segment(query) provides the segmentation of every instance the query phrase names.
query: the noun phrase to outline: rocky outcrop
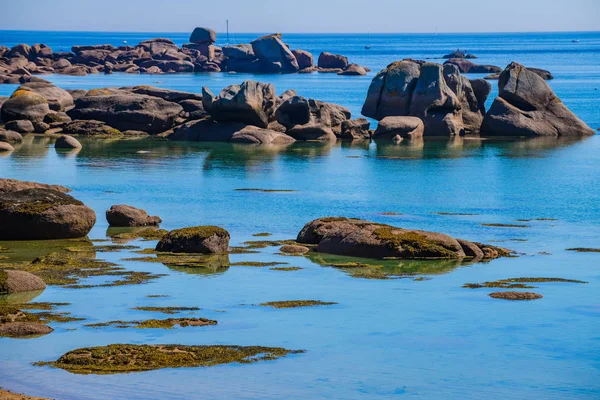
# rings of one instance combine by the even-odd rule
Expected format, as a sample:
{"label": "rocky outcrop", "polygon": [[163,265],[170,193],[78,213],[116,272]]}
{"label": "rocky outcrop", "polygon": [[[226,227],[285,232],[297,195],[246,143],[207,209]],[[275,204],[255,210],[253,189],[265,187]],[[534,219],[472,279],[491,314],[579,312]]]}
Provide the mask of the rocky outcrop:
{"label": "rocky outcrop", "polygon": [[277,122],[287,128],[286,133],[294,138],[298,140],[336,140],[336,132],[341,135],[341,124],[350,118],[351,114],[349,110],[341,106],[312,99],[307,99],[300,96],[292,96],[282,103],[277,109],[275,115]]}
{"label": "rocky outcrop", "polygon": [[273,145],[284,145],[293,143],[295,140],[284,133],[237,122],[218,122],[211,119],[203,119],[196,121],[188,122],[175,129],[173,133],[167,137],[169,140],[190,141],[215,142],[228,142]]}
{"label": "rocky outcrop", "polygon": [[101,121],[121,131],[134,130],[155,134],[169,130],[174,126],[176,119],[184,109],[176,103],[164,100],[158,97],[149,96],[123,92],[115,94],[98,93],[90,91],[85,96],[78,98],[75,102],[75,107],[67,113],[73,120],[92,120]]}
{"label": "rocky outcrop", "polygon": [[57,191],[63,193],[67,193],[71,191],[69,188],[63,186],[57,185],[51,185],[40,183],[27,181],[23,181],[12,179],[8,179],[0,178],[0,194],[4,193],[13,192],[29,189],[43,189]]}
{"label": "rocky outcrop", "polygon": [[1,112],[2,120],[6,122],[16,120],[28,120],[32,122],[41,122],[50,111],[48,101],[42,96],[36,93],[26,90],[16,90],[7,101],[2,104]]}
{"label": "rocky outcrop", "polygon": [[110,209],[106,211],[106,218],[110,226],[117,227],[128,227],[151,226],[159,225],[162,221],[160,217],[156,216],[149,216],[145,210],[126,205],[113,205]]}
{"label": "rocky outcrop", "polygon": [[358,140],[369,139],[371,136],[370,123],[367,119],[363,118],[358,118],[352,120],[348,119],[343,121],[341,125],[341,131],[340,138],[348,140]]}
{"label": "rocky outcrop", "polygon": [[584,136],[596,133],[568,109],[540,76],[517,63],[510,63],[502,73],[498,82],[499,94],[486,114],[482,126],[482,136],[516,136],[525,137],[548,136]]}
{"label": "rocky outcrop", "polygon": [[322,52],[318,58],[318,64],[317,64],[319,68],[328,69],[339,69],[344,70],[349,66],[349,62],[347,57],[338,54],[334,54],[327,52]]}
{"label": "rocky outcrop", "polygon": [[[554,77],[550,71],[542,69],[537,68],[527,67],[528,70],[535,73],[543,79],[546,80],[550,80],[554,79]],[[491,74],[485,77],[484,78],[484,79],[489,80],[498,80],[500,77],[500,72],[496,72],[498,73]]]}
{"label": "rocky outcrop", "polygon": [[12,270],[0,270],[0,295],[13,294],[23,292],[44,290],[46,286],[42,279],[26,271]]}
{"label": "rocky outcrop", "polygon": [[191,43],[199,44],[212,43],[216,42],[216,32],[210,28],[196,27],[192,33],[189,39]]}
{"label": "rocky outcrop", "polygon": [[299,69],[302,70],[312,67],[314,63],[313,56],[310,52],[303,50],[292,50],[292,53],[295,57],[297,61]]}
{"label": "rocky outcrop", "polygon": [[[379,120],[391,116],[412,116],[420,118],[424,125],[424,136],[451,136],[478,133],[483,115],[485,99],[487,98],[486,85],[479,80],[475,83],[462,76],[456,67],[451,64],[443,65],[406,59],[401,61],[392,63],[373,78],[362,111],[363,115]],[[478,89],[474,90],[473,85]]]}
{"label": "rocky outcrop", "polygon": [[456,66],[460,73],[488,73],[486,74],[494,73],[498,73],[502,71],[500,67],[489,65],[479,65],[465,59],[451,58],[444,63],[444,65],[448,64],[452,64]]}
{"label": "rocky outcrop", "polygon": [[463,50],[457,49],[448,54],[444,55],[443,58],[448,59],[473,59],[478,58],[474,55],[469,53],[465,50]]}
{"label": "rocky outcrop", "polygon": [[231,85],[222,90],[219,96],[214,96],[208,88],[203,87],[203,103],[205,111],[216,121],[239,122],[265,128],[269,125],[269,121],[275,110],[276,102],[276,96],[273,84],[265,84],[254,81],[246,81],[239,85]]}
{"label": "rocky outcrop", "polygon": [[479,260],[511,255],[509,250],[483,244],[456,239],[444,234],[419,230],[405,229],[358,219],[339,217],[327,217],[314,220],[306,224],[297,237],[297,243],[316,245],[315,250],[318,252],[348,256],[383,259],[381,258],[418,259],[454,259],[469,258]]}
{"label": "rocky outcrop", "polygon": [[299,68],[296,58],[289,48],[281,41],[281,34],[274,34],[261,37],[251,42],[252,48],[260,63],[262,71],[269,73],[290,73],[297,72]]}
{"label": "rocky outcrop", "polygon": [[338,73],[338,75],[346,75],[359,76],[363,76],[367,75],[367,72],[364,67],[361,66],[357,64],[350,64],[346,69]]}
{"label": "rocky outcrop", "polygon": [[0,224],[3,228],[0,232],[0,240],[29,240],[52,239],[77,238],[86,236],[93,226],[96,219],[94,211],[69,195],[54,190],[33,188],[23,190],[0,193]]}
{"label": "rocky outcrop", "polygon": [[224,253],[228,252],[230,235],[225,229],[214,226],[199,226],[195,227],[183,228],[171,231],[162,238],[156,246],[156,250],[160,252],[191,253],[202,253],[206,254],[215,253]]}
{"label": "rocky outcrop", "polygon": [[23,90],[33,92],[38,94],[45,98],[50,109],[57,112],[70,110],[75,105],[72,96],[66,91],[48,82],[29,82],[20,86],[17,90]]}

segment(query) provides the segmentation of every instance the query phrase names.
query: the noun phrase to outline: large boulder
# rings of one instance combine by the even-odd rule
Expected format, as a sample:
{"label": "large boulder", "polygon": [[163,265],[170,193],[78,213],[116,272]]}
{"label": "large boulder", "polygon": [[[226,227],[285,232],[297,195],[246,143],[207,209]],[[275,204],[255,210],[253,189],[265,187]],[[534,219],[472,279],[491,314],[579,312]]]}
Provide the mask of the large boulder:
{"label": "large boulder", "polygon": [[248,80],[239,85],[231,85],[222,90],[219,96],[214,96],[208,88],[204,87],[202,92],[204,109],[214,120],[219,121],[239,122],[256,126],[266,128],[275,110],[276,102],[276,93],[273,85]]}
{"label": "large boulder", "polygon": [[486,74],[494,73],[498,73],[503,70],[499,67],[491,65],[479,65],[465,59],[453,58],[448,60],[443,64],[451,64],[456,66],[461,73],[488,73]]}
{"label": "large boulder", "polygon": [[318,67],[325,69],[341,69],[343,70],[347,68],[349,64],[347,57],[338,54],[334,54],[327,52],[322,52],[318,58]]}
{"label": "large boulder", "polygon": [[13,143],[19,143],[23,141],[23,138],[21,134],[12,130],[0,129],[0,142]]}
{"label": "large boulder", "polygon": [[299,69],[298,63],[296,58],[289,48],[281,41],[281,34],[274,34],[261,37],[251,42],[252,47],[261,64],[263,71],[269,73],[290,73],[297,72]]}
{"label": "large boulder", "polygon": [[212,43],[216,42],[216,32],[212,29],[200,27],[196,27],[192,33],[189,40],[192,43],[200,44],[207,43],[213,44]]}
{"label": "large boulder", "polygon": [[9,100],[5,101],[2,105],[1,112],[2,120],[6,122],[14,120],[29,120],[32,122],[42,122],[44,118],[50,111],[48,102],[42,95],[26,90],[16,90],[11,96]]}
{"label": "large boulder", "polygon": [[362,110],[363,115],[380,120],[389,116],[414,116],[420,118],[424,125],[424,136],[449,136],[469,134],[474,135],[478,134],[485,109],[484,105],[491,88],[485,81],[479,79],[471,81],[462,76],[454,64],[437,64],[407,59],[392,63],[373,78]]}
{"label": "large boulder", "polygon": [[149,216],[145,210],[122,204],[123,205],[113,205],[110,209],[106,211],[106,218],[110,226],[119,227],[156,226],[162,222],[161,218],[157,216]]}
{"label": "large boulder", "polygon": [[544,136],[578,136],[595,135],[594,131],[567,108],[540,76],[521,65],[513,62],[502,72],[498,83],[499,94],[486,114],[482,125],[482,135],[489,136],[523,136],[527,137]]}
{"label": "large boulder", "polygon": [[296,50],[292,50],[292,53],[295,57],[297,61],[299,69],[301,70],[312,67],[314,63],[313,56],[310,52],[303,50],[298,50],[300,49]]}
{"label": "large boulder", "polygon": [[[510,251],[482,244],[456,239],[444,234],[419,230],[410,230],[353,218],[335,217],[327,217],[314,220],[306,224],[297,237],[297,243],[316,245],[316,252],[358,257],[372,258],[429,259],[493,258],[509,255]],[[497,251],[493,252],[485,249],[493,249]]]}
{"label": "large boulder", "polygon": [[31,54],[31,48],[29,45],[25,44],[18,44],[11,48],[9,52],[5,56],[9,58],[22,57],[29,59]]}
{"label": "large boulder", "polygon": [[88,120],[76,120],[66,124],[63,128],[62,132],[70,135],[93,136],[103,137],[110,136],[118,136],[122,134],[120,131],[108,125],[104,121]]}
{"label": "large boulder", "polygon": [[351,114],[349,110],[341,106],[312,99],[307,99],[301,96],[291,96],[281,103],[277,109],[275,115],[277,122],[287,128],[286,133],[295,139],[300,140],[336,140],[336,133],[341,134],[341,124],[350,118]]}
{"label": "large boulder", "polygon": [[279,145],[287,145],[295,142],[295,139],[288,135],[274,130],[260,128],[249,125],[233,134],[229,142],[236,143],[256,144]]}
{"label": "large boulder", "polygon": [[106,94],[101,93],[97,95],[91,92],[75,101],[75,108],[69,111],[68,115],[75,120],[94,120],[101,121],[121,131],[130,130],[142,131],[151,134],[157,134],[171,129],[174,125],[183,108],[178,104],[155,97],[130,93]]}
{"label": "large boulder", "polygon": [[199,226],[195,227],[191,227],[172,230],[162,238],[156,246],[156,250],[160,252],[191,253],[202,253],[206,254],[215,253],[224,253],[228,252],[230,235],[225,229],[215,226]]}
{"label": "large boulder", "polygon": [[403,139],[411,139],[423,137],[424,127],[422,120],[416,117],[404,116],[400,116],[394,117],[390,116],[382,119],[379,123],[373,135],[373,139],[393,139],[398,136]]}
{"label": "large boulder", "polygon": [[365,68],[357,64],[350,64],[346,69],[338,73],[338,75],[359,76],[363,76],[367,75],[367,72]]}
{"label": "large boulder", "polygon": [[350,140],[358,140],[369,139],[371,136],[370,123],[367,119],[363,118],[356,118],[358,119],[351,120],[349,119],[342,122],[341,127],[341,131],[340,138]]}
{"label": "large boulder", "polygon": [[222,142],[227,142],[276,145],[285,145],[294,142],[293,138],[281,132],[257,127],[252,125],[248,125],[238,122],[219,122],[208,118],[200,120],[188,122],[176,128],[172,134],[168,136],[168,140],[183,141]]}
{"label": "large boulder", "polygon": [[257,58],[254,52],[253,48],[251,44],[240,44],[236,45],[226,46],[221,49],[225,57],[233,59],[242,60],[253,60]]}
{"label": "large boulder", "polygon": [[42,279],[26,271],[12,270],[0,270],[0,295],[12,294],[16,293],[34,291],[44,290],[46,286]]}
{"label": "large boulder", "polygon": [[13,131],[22,134],[30,133],[35,131],[35,128],[33,124],[30,120],[14,120],[6,123],[5,126],[9,131]]}
{"label": "large boulder", "polygon": [[17,90],[23,90],[33,92],[39,94],[47,100],[50,109],[58,112],[70,110],[74,104],[71,94],[64,90],[48,82],[29,82],[20,86]]}
{"label": "large boulder", "polygon": [[152,55],[168,53],[177,53],[179,50],[178,46],[170,39],[162,38],[157,38],[148,40],[139,43],[137,47],[141,48],[142,50],[151,54]]}
{"label": "large boulder", "polygon": [[58,149],[78,149],[83,148],[81,144],[78,140],[71,136],[67,135],[62,135],[56,140],[55,144],[55,148]]}
{"label": "large boulder", "polygon": [[0,142],[0,153],[6,152],[10,152],[14,151],[14,147],[10,144],[6,142]]}
{"label": "large boulder", "polygon": [[57,191],[46,189],[26,189],[14,192],[1,192],[0,197],[0,240],[31,240],[77,238],[86,236],[93,226],[96,220],[94,211],[69,195]]}

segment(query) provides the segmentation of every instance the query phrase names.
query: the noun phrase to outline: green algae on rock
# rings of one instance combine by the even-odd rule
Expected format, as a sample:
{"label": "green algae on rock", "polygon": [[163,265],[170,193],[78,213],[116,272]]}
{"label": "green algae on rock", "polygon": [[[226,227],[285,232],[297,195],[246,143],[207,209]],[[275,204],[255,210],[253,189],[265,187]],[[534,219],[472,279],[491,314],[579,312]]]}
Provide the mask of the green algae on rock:
{"label": "green algae on rock", "polygon": [[295,271],[304,269],[305,268],[297,267],[273,267],[268,269],[278,271]]}
{"label": "green algae on rock", "polygon": [[488,227],[495,227],[514,228],[528,228],[532,227],[530,225],[518,224],[512,224],[492,223],[483,223],[480,225]]}
{"label": "green algae on rock", "polygon": [[567,251],[586,252],[595,252],[600,253],[600,248],[568,248]]}
{"label": "green algae on rock", "polygon": [[260,306],[265,306],[275,308],[290,308],[309,307],[325,305],[333,305],[339,303],[333,302],[325,302],[317,300],[290,300],[286,301],[276,301],[261,303]]}
{"label": "green algae on rock", "polygon": [[225,229],[215,226],[196,226],[192,227],[182,228],[171,231],[162,238],[156,246],[156,250],[162,252],[187,253],[201,253],[205,254],[224,253],[228,252],[230,235]]}
{"label": "green algae on rock", "polygon": [[524,292],[508,291],[503,292],[494,292],[489,294],[490,297],[498,299],[513,300],[533,300],[543,298],[543,296],[539,294],[532,292]]}
{"label": "green algae on rock", "polygon": [[262,248],[279,246],[286,245],[296,245],[298,244],[295,240],[291,239],[285,240],[269,240],[247,241],[243,242],[244,245],[246,245],[245,249],[257,249]]}
{"label": "green algae on rock", "polygon": [[316,245],[315,252],[357,257],[383,259],[389,258],[404,259],[458,259],[487,260],[511,255],[512,251],[498,247],[460,239],[456,239],[444,234],[419,230],[411,230],[354,218],[336,217],[326,217],[314,220],[306,224],[297,237],[297,242],[301,244]]}
{"label": "green algae on rock", "polygon": [[[69,304],[67,303],[30,303],[26,304],[0,304],[0,337],[32,337],[47,334],[53,331],[54,329],[44,326],[49,323],[64,323],[83,320],[82,318],[71,317],[69,312],[54,312],[54,307]],[[23,310],[47,310],[40,312],[28,312]]]}
{"label": "green algae on rock", "polygon": [[201,326],[216,325],[217,321],[204,318],[169,318],[164,320],[153,319],[138,321],[111,321],[103,323],[87,324],[83,326],[96,328],[112,326],[118,328],[138,328],[142,329],[149,328],[172,329],[177,325],[181,327],[196,326]]}
{"label": "green algae on rock", "polygon": [[245,261],[241,261],[243,262],[239,262],[231,263],[230,266],[238,266],[259,267],[267,267],[271,266],[284,265],[289,263],[281,262],[261,262]]}
{"label": "green algae on rock", "polygon": [[200,346],[178,345],[111,344],[113,345],[84,348],[73,350],[65,354],[55,361],[34,363],[38,366],[50,366],[63,369],[72,373],[81,374],[112,374],[155,370],[165,368],[194,367],[206,367],[224,364],[235,363],[248,364],[260,361],[277,359],[292,354],[304,353],[304,350],[292,350],[276,347],[221,345],[204,345]]}
{"label": "green algae on rock", "polygon": [[65,248],[66,251],[73,252],[87,252],[91,251],[102,252],[118,252],[124,250],[128,250],[139,249],[139,246],[129,245],[124,245],[114,244],[112,245],[106,245],[94,246],[93,248],[73,247],[69,247]]}
{"label": "green algae on rock", "polygon": [[467,283],[463,285],[463,288],[535,288],[535,286],[525,285],[525,283],[546,283],[551,282],[574,283],[579,283],[584,284],[589,282],[579,280],[551,277],[520,277],[518,278],[511,278],[488,282],[484,282],[480,284],[476,283]]}
{"label": "green algae on rock", "polygon": [[[34,274],[43,279],[46,284],[63,286],[69,288],[83,288],[116,286],[137,284],[141,284],[164,275],[158,274],[154,274],[147,272],[129,271],[112,263],[100,260],[90,257],[84,252],[69,253],[61,252],[56,252],[40,257],[29,263],[0,264],[0,268],[9,269],[16,269],[26,271]],[[120,278],[112,282],[91,285],[81,284],[80,280],[91,277],[99,277],[102,276],[115,276]]]}
{"label": "green algae on rock", "polygon": [[125,240],[135,239],[154,240],[159,240],[163,238],[168,232],[168,231],[164,229],[154,228],[144,228],[142,229],[135,229],[128,232],[124,232],[113,235],[111,239],[118,240],[120,239]]}
{"label": "green algae on rock", "polygon": [[158,312],[166,314],[175,314],[186,311],[197,311],[201,309],[198,307],[189,307],[167,306],[141,306],[132,308],[135,310],[154,312]]}
{"label": "green algae on rock", "polygon": [[265,237],[270,236],[273,234],[266,232],[262,232],[260,233],[256,233],[251,236],[258,237]]}

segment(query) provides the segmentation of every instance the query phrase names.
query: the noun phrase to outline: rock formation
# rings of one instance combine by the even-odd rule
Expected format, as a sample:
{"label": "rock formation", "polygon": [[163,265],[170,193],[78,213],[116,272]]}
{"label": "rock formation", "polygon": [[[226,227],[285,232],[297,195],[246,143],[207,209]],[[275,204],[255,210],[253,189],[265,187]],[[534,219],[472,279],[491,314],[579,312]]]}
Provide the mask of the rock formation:
{"label": "rock formation", "polygon": [[162,222],[161,218],[157,216],[149,216],[145,210],[126,205],[113,205],[110,209],[106,211],[106,217],[107,221],[111,227],[128,227],[151,226],[156,226]]}

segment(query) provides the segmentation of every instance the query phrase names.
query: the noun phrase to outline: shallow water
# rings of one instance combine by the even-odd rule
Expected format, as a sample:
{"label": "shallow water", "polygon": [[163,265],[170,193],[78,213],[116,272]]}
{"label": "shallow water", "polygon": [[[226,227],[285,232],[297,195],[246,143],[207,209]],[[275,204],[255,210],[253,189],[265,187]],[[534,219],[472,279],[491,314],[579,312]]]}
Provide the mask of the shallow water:
{"label": "shallow water", "polygon": [[[87,289],[47,288],[35,301],[70,302],[70,306],[59,308],[87,321],[51,325],[56,331],[42,338],[23,340],[0,338],[0,386],[16,391],[62,399],[263,398],[483,398],[599,398],[600,383],[600,254],[568,252],[569,247],[599,247],[600,213],[598,170],[600,163],[600,135],[577,141],[536,140],[530,141],[454,140],[399,145],[338,143],[333,145],[299,144],[284,148],[202,143],[171,143],[160,140],[82,140],[83,148],[78,154],[58,153],[49,139],[31,136],[9,156],[0,157],[0,176],[65,185],[73,189],[73,195],[95,210],[99,220],[88,237],[103,240],[108,227],[103,213],[113,204],[132,204],[162,217],[166,229],[201,224],[221,225],[231,233],[233,245],[256,239],[254,233],[271,232],[269,239],[293,239],[306,222],[328,214],[355,217],[412,228],[439,231],[467,239],[501,245],[524,254],[469,266],[443,262],[397,263],[396,270],[432,279],[369,280],[354,278],[342,270],[326,266],[338,258],[279,256],[277,247],[260,249],[258,254],[230,255],[230,261],[278,261],[305,268],[291,273],[252,267],[231,267],[217,273],[121,259],[140,255],[131,252],[97,253],[98,257],[134,270],[168,274],[147,284]],[[374,53],[356,52],[356,62],[379,68],[398,56],[422,57],[465,46],[490,60],[539,58],[558,78],[550,83],[568,106],[594,128],[600,126],[598,103],[600,34],[563,34],[526,38],[530,46],[501,35],[430,36],[396,36],[383,56],[375,45],[391,38],[372,37]],[[259,345],[306,349],[307,353],[249,365],[173,369],[120,375],[76,375],[61,370],[31,366],[31,362],[52,360],[74,348],[112,343],[159,343]],[[313,74],[259,77],[275,83],[279,91],[295,87],[300,93],[345,105],[358,114],[370,79]],[[226,74],[151,76],[111,75],[82,77],[49,76],[64,87],[99,87],[159,82],[160,86],[197,91],[204,85],[217,89],[244,77]],[[187,315],[219,320],[216,326],[167,330],[82,327],[84,323],[169,317],[130,309],[142,305],[197,306],[203,309]],[[461,289],[465,282],[480,282],[522,276],[575,278],[589,283],[534,283],[543,299],[529,302],[512,302],[488,298],[491,289]],[[294,299],[333,301],[338,305],[300,309],[271,309],[255,305],[263,302]],[[343,50],[350,40],[289,36],[310,51],[331,43]],[[234,190],[241,188],[288,189],[295,192],[270,193]],[[485,227],[483,223],[526,224],[527,228]],[[571,52],[570,35],[581,39],[581,51]],[[152,248],[156,242],[132,241],[127,243]],[[36,256],[40,252],[29,250],[7,255]],[[0,95],[12,92],[10,85],[2,85]],[[151,294],[169,294],[169,298],[146,298]],[[2,241],[1,245],[16,250],[17,244]],[[465,213],[474,215],[440,215],[435,212]],[[0,43],[7,43],[6,32],[0,32]],[[555,218],[520,222],[516,219]],[[105,35],[98,42],[116,41]],[[387,217],[383,212],[402,213]]]}

